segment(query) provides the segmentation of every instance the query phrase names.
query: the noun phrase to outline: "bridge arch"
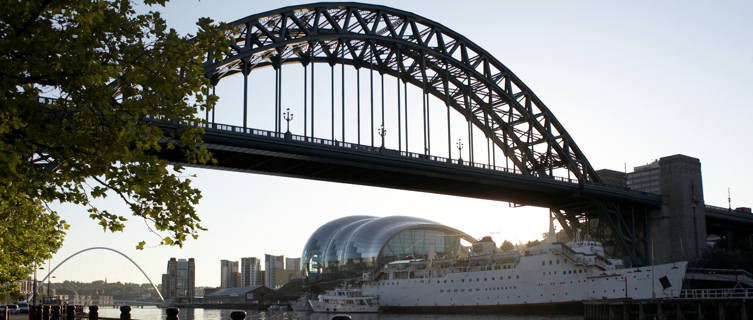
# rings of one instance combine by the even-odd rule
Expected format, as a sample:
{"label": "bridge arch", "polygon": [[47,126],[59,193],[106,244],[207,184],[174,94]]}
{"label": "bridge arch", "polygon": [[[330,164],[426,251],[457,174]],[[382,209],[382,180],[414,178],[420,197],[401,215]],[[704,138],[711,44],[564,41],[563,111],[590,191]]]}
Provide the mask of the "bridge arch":
{"label": "bridge arch", "polygon": [[165,301],[161,293],[157,287],[141,267],[133,260],[129,257],[123,253],[117,250],[111,248],[105,247],[91,247],[79,251],[69,256],[61,262],[56,265],[44,278],[40,280],[40,283],[35,290],[39,291],[45,280],[50,276],[62,265],[72,258],[82,253],[93,250],[104,250],[113,252],[118,254],[122,256],[132,263],[145,277],[151,285],[161,300],[161,301]]}
{"label": "bridge arch", "polygon": [[204,66],[208,77],[215,83],[228,76],[236,74],[248,75],[255,68],[270,66],[277,68],[286,63],[301,63],[305,66],[311,63],[345,64],[360,68],[369,68],[395,77],[422,89],[425,94],[433,95],[455,110],[496,145],[521,173],[545,178],[565,174],[582,182],[600,182],[599,177],[570,135],[543,102],[513,73],[491,54],[465,37],[438,23],[415,14],[383,6],[357,3],[315,3],[287,7],[252,15],[230,23],[233,28],[225,33],[232,49],[229,53],[208,61]]}

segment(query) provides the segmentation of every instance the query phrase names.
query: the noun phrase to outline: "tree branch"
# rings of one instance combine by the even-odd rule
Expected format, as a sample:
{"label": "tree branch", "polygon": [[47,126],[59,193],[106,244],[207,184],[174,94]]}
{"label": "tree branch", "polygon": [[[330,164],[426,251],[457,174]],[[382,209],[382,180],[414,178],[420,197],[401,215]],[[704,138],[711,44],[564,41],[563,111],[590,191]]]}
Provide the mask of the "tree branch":
{"label": "tree branch", "polygon": [[17,34],[20,36],[25,35],[25,34],[27,30],[37,19],[46,8],[52,1],[50,0],[44,0],[40,5],[37,11],[25,22],[21,25],[21,28]]}
{"label": "tree branch", "polygon": [[92,176],[93,179],[102,185],[115,192],[120,196],[122,200],[132,207],[137,205],[125,197],[124,193],[117,188],[114,187],[103,181],[97,177],[96,176]]}

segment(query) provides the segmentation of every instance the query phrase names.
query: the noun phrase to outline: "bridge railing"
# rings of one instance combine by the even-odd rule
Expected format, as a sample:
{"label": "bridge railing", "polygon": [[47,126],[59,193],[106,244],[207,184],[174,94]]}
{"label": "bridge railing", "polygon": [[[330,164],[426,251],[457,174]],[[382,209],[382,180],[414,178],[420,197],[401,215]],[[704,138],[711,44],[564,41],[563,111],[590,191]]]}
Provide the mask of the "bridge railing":
{"label": "bridge railing", "polygon": [[[389,149],[333,140],[298,135],[251,128],[244,128],[239,126],[202,121],[194,122],[183,122],[179,123],[164,116],[156,115],[158,116],[145,116],[146,120],[165,123],[169,123],[215,130],[253,135],[279,139],[289,139],[293,141],[304,143],[310,143],[329,146],[388,155],[393,154],[415,159],[428,160],[493,171],[522,175],[524,173],[513,166],[512,168],[448,158],[443,157]],[[555,181],[573,184],[581,183],[578,179],[574,178],[559,176],[537,176],[537,178],[551,179]],[[52,104],[57,103],[60,99],[40,96],[39,101],[44,104]],[[607,186],[605,183],[587,182],[591,184]],[[632,191],[639,193],[647,194],[649,193],[633,190]]]}
{"label": "bridge railing", "polygon": [[743,269],[727,269],[705,268],[687,268],[687,271],[690,272],[707,274],[716,275],[738,275],[753,278],[753,274]]}
{"label": "bridge railing", "polygon": [[679,299],[743,299],[749,299],[753,298],[753,288],[727,288],[723,289],[684,289],[680,291]]}
{"label": "bridge railing", "polygon": [[[347,149],[384,155],[392,155],[405,157],[413,159],[426,160],[437,162],[464,166],[468,167],[507,173],[518,174],[523,174],[519,169],[474,162],[418,153],[388,149],[382,147],[378,147],[322,138],[305,136],[288,133],[279,132],[250,128],[245,128],[233,125],[214,123],[199,123],[192,125],[202,127],[209,130],[245,134],[261,137],[321,145],[343,149]],[[571,178],[556,176],[546,177],[557,181],[576,184],[579,180]],[[155,118],[150,118],[159,121],[164,121],[164,119]]]}
{"label": "bridge railing", "polygon": [[[146,119],[151,121],[183,125],[227,132],[246,134],[263,137],[288,140],[304,143],[309,143],[334,147],[381,154],[384,155],[397,155],[414,159],[428,160],[437,162],[446,163],[481,169],[514,174],[524,174],[519,169],[474,162],[412,152],[395,150],[327,139],[292,134],[238,126],[226,124],[203,122],[184,123],[180,123],[164,116],[157,115],[155,116],[147,116]],[[549,178],[553,180],[568,183],[576,184],[580,181],[572,178],[557,176],[542,176],[539,178]],[[52,104],[60,99],[47,97],[39,97],[39,101],[44,104]]]}

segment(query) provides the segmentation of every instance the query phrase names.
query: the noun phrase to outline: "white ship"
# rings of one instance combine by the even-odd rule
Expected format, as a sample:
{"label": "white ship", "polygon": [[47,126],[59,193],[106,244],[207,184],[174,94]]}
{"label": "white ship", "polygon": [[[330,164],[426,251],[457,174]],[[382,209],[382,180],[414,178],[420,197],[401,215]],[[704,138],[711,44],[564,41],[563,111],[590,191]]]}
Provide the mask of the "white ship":
{"label": "white ship", "polygon": [[425,259],[404,260],[391,262],[375,274],[365,274],[362,290],[365,295],[377,296],[383,309],[418,309],[437,311],[448,309],[502,309],[525,306],[579,306],[582,301],[609,299],[641,299],[675,297],[679,295],[688,262],[681,262],[634,268],[624,268],[615,260],[606,259],[602,245],[594,241],[582,241],[567,243],[546,243],[523,250],[503,252],[498,250],[491,238],[487,237],[474,244],[469,256],[462,258],[437,258],[430,255]]}
{"label": "white ship", "polygon": [[362,294],[361,289],[346,286],[332,290],[318,296],[316,300],[309,300],[309,304],[314,312],[363,313],[371,313],[379,311],[378,297]]}

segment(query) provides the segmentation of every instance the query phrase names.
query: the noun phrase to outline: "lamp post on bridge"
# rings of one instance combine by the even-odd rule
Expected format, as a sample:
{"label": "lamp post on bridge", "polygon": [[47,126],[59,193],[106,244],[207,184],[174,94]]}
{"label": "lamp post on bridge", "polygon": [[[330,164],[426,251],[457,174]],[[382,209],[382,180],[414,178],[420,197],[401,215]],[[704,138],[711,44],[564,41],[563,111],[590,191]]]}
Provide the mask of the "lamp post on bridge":
{"label": "lamp post on bridge", "polygon": [[286,112],[284,113],[283,114],[283,119],[286,120],[286,126],[285,139],[289,139],[291,136],[291,132],[290,134],[289,127],[290,121],[292,121],[294,116],[294,114],[290,112],[290,108],[286,108]]}
{"label": "lamp post on bridge", "polygon": [[458,140],[456,144],[457,148],[459,152],[459,161],[458,159],[459,164],[462,164],[463,160],[462,159],[462,150],[464,146],[464,145],[461,139],[459,137]]}
{"label": "lamp post on bridge", "polygon": [[378,133],[381,137],[381,145],[380,149],[384,149],[385,147],[385,137],[387,133],[387,130],[385,129],[383,124],[377,129]]}

